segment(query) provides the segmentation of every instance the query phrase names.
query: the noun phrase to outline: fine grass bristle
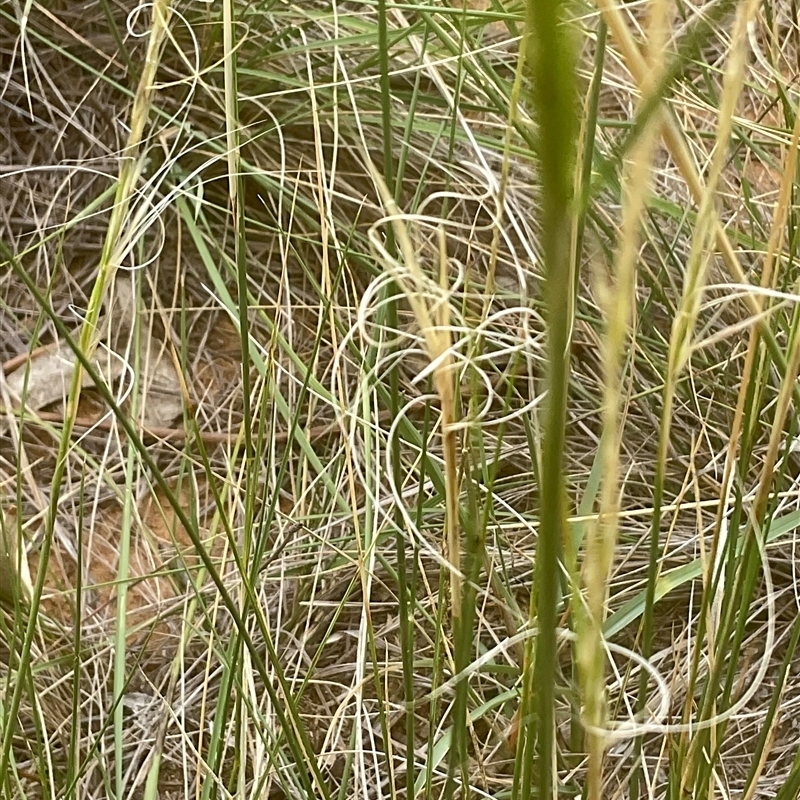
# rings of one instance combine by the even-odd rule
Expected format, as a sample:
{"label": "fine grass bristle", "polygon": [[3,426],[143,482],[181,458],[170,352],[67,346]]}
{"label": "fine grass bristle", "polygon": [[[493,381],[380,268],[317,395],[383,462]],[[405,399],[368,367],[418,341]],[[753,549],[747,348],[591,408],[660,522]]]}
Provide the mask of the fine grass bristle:
{"label": "fine grass bristle", "polygon": [[736,0],[682,4],[570,0],[426,0],[421,3],[151,3],[127,8],[103,1],[0,3],[0,799],[181,800],[247,799],[398,800],[721,797],[794,799],[800,791],[800,762],[792,713],[800,695],[794,532],[800,527],[797,447],[800,362],[796,193],[800,131],[796,77],[800,30],[792,4]]}

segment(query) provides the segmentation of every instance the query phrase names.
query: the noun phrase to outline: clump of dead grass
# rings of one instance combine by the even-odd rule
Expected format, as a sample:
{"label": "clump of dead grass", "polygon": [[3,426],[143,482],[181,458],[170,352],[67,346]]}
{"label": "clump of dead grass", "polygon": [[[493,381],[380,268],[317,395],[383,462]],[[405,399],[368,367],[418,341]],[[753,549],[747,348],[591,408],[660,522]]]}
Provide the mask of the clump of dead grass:
{"label": "clump of dead grass", "polygon": [[[406,261],[422,265],[393,330],[384,313],[390,290],[373,244],[386,242],[390,208],[370,169],[384,172],[377,79],[372,11],[315,4],[313,15],[243,6],[238,58],[250,341],[243,360],[225,154],[222,53],[215,10],[178,6],[163,50],[144,144],[146,155],[127,219],[136,221],[121,270],[131,269],[137,330],[110,304],[102,343],[135,368],[109,377],[109,389],[125,413],[134,409],[152,465],[135,453],[102,394],[88,383],[77,415],[31,658],[33,670],[12,741],[12,797],[143,795],[157,753],[159,797],[176,797],[214,789],[279,797],[302,793],[307,777],[290,754],[274,699],[251,664],[260,654],[295,723],[304,728],[329,791],[380,796],[422,783],[432,795],[444,786],[453,674],[448,569],[440,538],[453,492],[493,497],[474,629],[475,659],[496,647],[490,669],[476,669],[470,683],[469,779],[477,791],[500,797],[512,787],[513,752],[505,738],[514,717],[538,524],[539,417],[544,362],[538,238],[531,210],[536,179],[528,119],[521,108],[509,163],[503,162],[507,117],[492,90],[512,82],[519,20],[512,8],[496,19],[428,9],[437,25],[432,54],[417,31],[426,18],[393,10],[392,101],[404,170],[396,192],[397,214],[410,237]],[[24,38],[15,10],[2,25],[2,236],[44,297],[52,318],[7,263],[3,266],[0,358],[37,382],[35,348],[65,346],[53,316],[77,337],[95,282],[144,48],[145,13],[106,15],[102,3],[33,5]],[[655,152],[654,196],[642,234],[633,339],[625,376],[620,465],[622,525],[610,582],[612,610],[637,596],[645,583],[660,390],[692,227],[690,190],[673,153]],[[692,354],[688,377],[679,384],[668,454],[662,570],[695,562],[701,537],[711,530],[720,481],[744,340],[736,325],[753,309],[732,296],[724,268],[716,264],[698,325],[706,344]],[[785,19],[771,29],[761,17],[754,37],[779,67],[767,77],[760,59],[750,69],[733,155],[721,177],[719,208],[747,270],[763,253],[788,126],[775,100],[775,81],[788,90],[796,27]],[[593,197],[574,325],[567,477],[575,527],[595,510],[589,486],[602,435],[600,345],[604,331],[595,275],[611,258],[620,224],[618,175]],[[47,403],[24,412],[5,395],[0,470],[4,538],[24,542],[29,576],[34,576],[67,398],[50,384]],[[669,679],[671,715],[684,708],[697,584],[688,583],[657,606],[659,625],[651,663]],[[704,165],[715,124],[717,72],[689,65],[671,102],[697,162]],[[611,43],[600,99],[597,151],[610,154],[622,139],[639,90]],[[458,412],[456,485],[441,484],[447,448],[430,379],[438,368]],[[792,562],[782,549],[771,554],[779,635],[771,659],[782,658],[793,612]],[[4,695],[7,699],[32,578],[21,575],[16,604],[3,610]],[[720,757],[733,790],[748,780],[738,761],[753,751],[753,724],[742,715],[728,729]],[[114,685],[121,551],[127,554],[124,687]],[[756,603],[746,633],[740,685],[758,668],[765,615]],[[778,783],[790,766],[791,722],[779,722],[764,782]],[[560,663],[566,683],[557,714],[559,745],[565,752],[576,694],[566,646]],[[632,750],[622,743],[607,755],[606,792],[627,790]],[[412,619],[410,640],[398,617],[409,586],[398,585],[397,528],[408,550]],[[613,716],[636,702],[621,659],[609,699]],[[658,740],[644,746],[644,769],[658,788],[666,785]],[[751,468],[740,476],[744,494],[754,487],[767,434],[755,432]],[[249,651],[220,595],[224,589],[242,610],[253,649]],[[220,580],[213,581],[177,511],[184,512]],[[255,454],[245,452],[244,402],[253,404]],[[145,391],[160,366],[161,392],[175,405],[159,419],[159,395]],[[421,333],[413,302],[421,297],[437,314]],[[390,373],[396,364],[400,414],[388,416]],[[426,334],[448,339],[431,371]],[[784,460],[786,501],[794,497],[794,455]],[[570,762],[560,776],[574,788],[582,779],[582,764]],[[462,33],[473,50],[461,60],[451,47]],[[725,55],[723,28],[703,52]],[[616,641],[636,647],[636,626],[627,626]],[[252,380],[252,398],[241,397],[242,368]],[[790,673],[784,708],[796,694],[797,675]],[[763,710],[769,686],[747,708]],[[498,175],[508,173],[501,213]],[[596,27],[591,14],[584,21],[588,43]],[[764,407],[777,395],[765,380]]]}

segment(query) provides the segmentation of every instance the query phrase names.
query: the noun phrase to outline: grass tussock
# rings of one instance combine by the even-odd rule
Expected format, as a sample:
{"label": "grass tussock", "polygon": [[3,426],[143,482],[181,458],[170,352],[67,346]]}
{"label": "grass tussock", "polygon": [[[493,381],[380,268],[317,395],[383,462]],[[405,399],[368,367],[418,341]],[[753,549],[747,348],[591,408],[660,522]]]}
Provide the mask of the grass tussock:
{"label": "grass tussock", "polygon": [[800,695],[794,534],[799,524],[796,407],[800,399],[796,259],[797,71],[800,31],[788,5],[727,0],[687,7],[664,0],[624,5],[609,2],[323,3],[161,2],[134,7],[91,1],[0,5],[0,797],[63,799],[357,798],[710,797],[796,797],[800,782],[793,709]]}

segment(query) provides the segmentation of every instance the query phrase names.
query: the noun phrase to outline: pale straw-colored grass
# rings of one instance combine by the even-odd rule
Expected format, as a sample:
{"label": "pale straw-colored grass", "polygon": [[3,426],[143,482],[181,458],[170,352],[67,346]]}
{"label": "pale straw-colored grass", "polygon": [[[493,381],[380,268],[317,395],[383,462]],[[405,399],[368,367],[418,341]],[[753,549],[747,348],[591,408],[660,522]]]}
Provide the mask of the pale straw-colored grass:
{"label": "pale straw-colored grass", "polygon": [[[546,64],[524,26],[552,22],[511,3],[340,4],[159,3],[126,10],[98,2],[0,5],[0,360],[9,374],[0,386],[0,687],[2,798],[369,798],[534,797],[542,790],[593,797],[796,797],[800,782],[793,714],[800,690],[793,664],[799,635],[793,533],[798,526],[794,407],[798,394],[794,186],[797,144],[796,25],[777,4],[722,1],[678,9],[671,2],[567,4]],[[577,102],[565,71],[560,95],[570,135],[556,138],[533,91],[573,45]]]}

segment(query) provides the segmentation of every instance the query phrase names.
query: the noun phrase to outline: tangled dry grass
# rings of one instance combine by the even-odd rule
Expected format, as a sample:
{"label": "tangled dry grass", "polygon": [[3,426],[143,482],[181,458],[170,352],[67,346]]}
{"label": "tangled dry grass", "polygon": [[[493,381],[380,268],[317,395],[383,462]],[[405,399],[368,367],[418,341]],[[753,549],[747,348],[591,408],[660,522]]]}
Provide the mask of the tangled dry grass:
{"label": "tangled dry grass", "polygon": [[[471,512],[491,498],[478,577],[469,688],[468,781],[481,797],[512,794],[517,707],[538,528],[539,412],[546,373],[532,124],[523,107],[508,121],[522,17],[513,5],[392,7],[391,112],[398,143],[396,200],[420,273],[392,260],[386,202],[375,175],[386,175],[375,10],[363,3],[236,4],[244,239],[230,208],[221,14],[212,4],[176,3],[159,68],[139,176],[127,215],[115,285],[105,298],[95,365],[106,388],[86,380],[57,499],[52,494],[74,360],[64,332],[77,341],[89,307],[128,140],[131,104],[144,58],[150,7],[90,1],[0,7],[0,206],[2,239],[39,293],[38,297],[7,259],[1,269],[0,561],[2,729],[12,730],[3,798],[296,797],[378,797],[445,792],[453,703],[453,631],[446,615],[448,562],[443,556],[445,446],[426,335],[416,303],[423,302],[454,366],[462,494]],[[637,311],[627,371],[623,444],[623,523],[608,594],[612,615],[640,597],[646,580],[661,395],[671,331],[696,218],[686,178],[665,148],[659,154],[640,258]],[[700,565],[712,531],[741,366],[754,315],[720,259],[702,309],[690,367],[679,385],[669,451],[660,560],[662,570]],[[612,167],[590,200],[575,312],[568,450],[568,492],[577,547],[595,508],[602,397],[602,301],[620,226],[621,171],[613,162],[637,108],[638,90],[615,43],[609,40],[594,147]],[[763,11],[750,36],[759,56],[751,62],[718,210],[748,277],[759,273],[787,150],[796,79],[797,23]],[[759,733],[798,614],[792,533],[797,493],[795,457],[787,446],[775,485],[769,570],[748,606],[733,698],[744,698],[721,737],[716,780],[723,796],[739,796],[750,779]],[[666,697],[665,723],[681,721],[696,646],[700,569],[657,605],[655,649],[648,662],[665,680],[650,687],[650,708]],[[680,75],[669,103],[702,174],[710,156],[727,41],[726,15]],[[768,796],[793,773],[800,676],[791,662],[756,795]],[[563,791],[578,792],[584,768],[574,712],[580,705],[569,642],[565,640],[559,725]],[[638,683],[629,654],[638,644],[640,610],[614,630],[609,685],[612,720],[634,715]],[[652,797],[664,796],[669,779],[664,749],[681,743],[650,730],[643,751],[645,784]],[[606,797],[628,796],[637,739],[629,736],[608,750]],[[737,492],[754,494],[769,431],[753,418]],[[789,338],[795,271],[790,257],[774,290],[781,293],[779,334]],[[589,86],[597,14],[580,6],[581,70]],[[27,674],[17,668],[38,575],[44,581]],[[758,405],[766,414],[777,398],[778,380],[766,365]],[[407,288],[396,324],[386,312],[394,279]],[[134,422],[146,459],[111,404]],[[19,681],[26,683],[18,712],[9,704]],[[47,567],[39,557],[44,536],[52,537]]]}

